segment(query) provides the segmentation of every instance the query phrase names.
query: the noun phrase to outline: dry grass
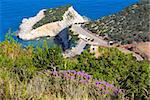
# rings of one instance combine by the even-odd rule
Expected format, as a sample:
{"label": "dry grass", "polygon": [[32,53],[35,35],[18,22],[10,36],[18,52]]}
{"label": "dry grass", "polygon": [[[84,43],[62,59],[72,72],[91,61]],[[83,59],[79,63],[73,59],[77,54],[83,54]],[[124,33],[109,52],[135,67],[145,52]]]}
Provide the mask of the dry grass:
{"label": "dry grass", "polygon": [[105,100],[111,100],[111,96],[102,96],[98,95],[98,94],[92,85],[89,85],[81,84],[71,81],[64,81],[63,79],[59,78],[50,77],[48,73],[42,72],[38,72],[37,75],[36,73],[32,79],[25,77],[24,80],[20,81],[19,76],[8,70],[0,68],[0,98],[3,100],[43,100]]}
{"label": "dry grass", "polygon": [[141,42],[143,43],[138,43],[136,46],[136,51],[142,54],[144,54],[150,61],[150,42]]}

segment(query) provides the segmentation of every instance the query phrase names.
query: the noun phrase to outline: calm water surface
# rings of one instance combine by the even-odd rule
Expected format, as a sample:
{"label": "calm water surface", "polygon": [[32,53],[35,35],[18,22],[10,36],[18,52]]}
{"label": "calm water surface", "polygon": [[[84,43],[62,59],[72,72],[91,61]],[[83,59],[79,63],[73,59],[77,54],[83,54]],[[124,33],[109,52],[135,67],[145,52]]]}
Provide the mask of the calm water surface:
{"label": "calm water surface", "polygon": [[[89,18],[94,20],[104,16],[109,15],[115,13],[132,4],[138,1],[139,0],[0,0],[0,41],[4,40],[4,37],[9,28],[10,29],[13,31],[19,30],[18,29],[19,25],[21,22],[23,18],[27,18],[35,15],[42,9],[56,7],[62,5],[68,4],[72,4],[75,9],[82,15],[89,17]],[[28,41],[28,43],[31,43],[31,41]],[[25,41],[24,43],[26,43]]]}

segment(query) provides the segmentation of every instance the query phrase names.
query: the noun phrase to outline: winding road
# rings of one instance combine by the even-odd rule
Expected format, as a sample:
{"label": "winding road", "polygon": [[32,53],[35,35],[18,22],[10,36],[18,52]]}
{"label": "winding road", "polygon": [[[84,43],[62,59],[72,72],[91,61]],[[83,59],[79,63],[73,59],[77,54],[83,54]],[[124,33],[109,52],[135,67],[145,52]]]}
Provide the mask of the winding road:
{"label": "winding road", "polygon": [[71,29],[73,31],[78,34],[80,34],[84,36],[88,37],[94,40],[95,41],[86,41],[87,43],[92,45],[103,46],[108,47],[109,46],[107,41],[104,40],[98,37],[94,34],[93,33],[89,33],[89,32],[78,25],[73,25]]}
{"label": "winding road", "polygon": [[[113,47],[109,45],[108,46],[108,42],[104,40],[100,37],[97,36],[91,32],[82,28],[81,26],[77,25],[72,25],[72,26],[71,30],[75,33],[81,35],[85,37],[90,38],[90,40],[83,38],[79,38],[81,39],[79,40],[77,46],[73,48],[72,49],[65,52],[64,55],[66,57],[73,57],[77,55],[79,55],[83,52],[84,48],[86,45],[87,44],[99,46],[109,47]],[[138,61],[142,61],[143,59],[142,57],[134,52],[131,51],[123,48],[118,48],[119,50],[125,53],[132,53],[135,58],[136,56],[136,58]],[[91,40],[92,38],[93,40],[92,42]]]}

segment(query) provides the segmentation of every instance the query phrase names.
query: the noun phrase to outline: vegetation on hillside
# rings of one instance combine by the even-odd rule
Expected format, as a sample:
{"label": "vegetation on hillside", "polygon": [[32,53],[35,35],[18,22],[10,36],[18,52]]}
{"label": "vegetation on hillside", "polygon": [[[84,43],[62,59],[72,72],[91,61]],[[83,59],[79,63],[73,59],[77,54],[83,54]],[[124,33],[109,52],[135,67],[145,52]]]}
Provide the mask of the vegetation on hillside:
{"label": "vegetation on hillside", "polygon": [[[74,100],[77,98],[84,100],[89,99],[94,100],[96,99],[101,100],[106,99],[110,100],[115,99],[131,98],[137,100],[145,100],[149,98],[149,73],[150,63],[147,61],[143,61],[139,62],[129,54],[127,55],[114,48],[98,48],[101,54],[99,58],[95,58],[93,54],[90,54],[88,50],[85,51],[80,55],[74,58],[70,59],[63,58],[61,49],[59,46],[55,46],[52,48],[48,48],[46,41],[41,49],[40,47],[34,48],[31,46],[24,48],[19,44],[14,41],[6,40],[0,43],[0,98],[5,99],[44,99],[48,98],[57,99],[63,99],[67,98],[69,100]],[[121,88],[124,91],[119,92]]]}
{"label": "vegetation on hillside", "polygon": [[49,23],[63,20],[63,16],[66,11],[67,11],[70,6],[71,8],[71,5],[65,5],[67,6],[62,6],[55,8],[48,9],[45,11],[44,12],[45,17],[43,18],[38,22],[34,25],[33,26],[32,28],[35,29],[41,26]]}
{"label": "vegetation on hillside", "polygon": [[[62,70],[56,71],[56,69],[63,64],[62,62],[66,60],[62,58],[61,52],[59,47],[49,48],[44,44],[43,48],[37,48],[35,49],[31,47],[22,48],[21,45],[15,42],[6,41],[0,43],[0,98],[3,99],[10,100],[19,99],[23,100],[30,99],[36,99],[43,100],[51,98],[52,100],[59,99],[61,99],[60,98],[65,100],[65,98],[72,100],[80,99],[84,100],[89,99],[96,99],[94,98],[101,99],[107,98],[109,99],[113,97],[113,98],[120,95],[120,99],[123,96],[121,96],[122,91],[121,91],[113,85],[110,84],[110,85],[106,82],[102,82],[102,84],[98,83],[92,83],[97,81],[96,80],[94,81],[91,77],[91,76],[83,72],[79,72],[73,71],[76,73],[72,73],[72,71],[65,71],[62,74]],[[101,87],[104,87],[104,90],[101,90]],[[104,93],[106,92],[111,92],[109,93]]]}
{"label": "vegetation on hillside", "polygon": [[[124,89],[126,89],[126,92],[129,97],[135,97],[136,99],[140,98],[141,99],[144,97],[148,97],[149,81],[149,72],[150,64],[148,61],[144,61],[140,62],[136,61],[134,57],[130,54],[126,55],[118,50],[114,48],[99,48],[101,55],[98,59],[92,54],[89,53],[89,51],[84,51],[83,54],[82,54],[73,60],[68,60],[71,62],[66,62],[66,69],[70,69],[83,70],[87,72],[92,75],[93,75],[94,78],[104,80],[108,82],[113,82],[118,86],[119,86]],[[65,68],[64,66],[62,69]],[[71,65],[69,64],[72,63]]]}
{"label": "vegetation on hillside", "polygon": [[150,10],[149,5],[148,5],[144,3],[138,3],[140,4],[135,4],[131,6],[128,7],[122,11],[118,13],[108,16],[102,18],[98,20],[89,22],[90,23],[87,23],[82,27],[86,28],[94,33],[95,33],[101,36],[105,36],[107,38],[105,39],[111,40],[116,42],[120,42],[123,44],[129,44],[135,42],[141,42],[150,41],[149,20],[148,15],[149,17]]}
{"label": "vegetation on hillside", "polygon": [[70,47],[75,47],[77,44],[79,39],[78,34],[76,34],[70,29],[69,28],[68,33],[70,37],[69,41]]}

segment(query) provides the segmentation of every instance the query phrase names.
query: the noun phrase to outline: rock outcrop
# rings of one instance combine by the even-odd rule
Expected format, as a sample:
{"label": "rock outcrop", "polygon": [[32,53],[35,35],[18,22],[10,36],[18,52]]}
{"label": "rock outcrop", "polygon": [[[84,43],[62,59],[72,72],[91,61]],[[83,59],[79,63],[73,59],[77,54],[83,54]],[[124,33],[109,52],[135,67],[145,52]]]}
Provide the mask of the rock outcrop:
{"label": "rock outcrop", "polygon": [[37,16],[27,19],[23,19],[22,24],[20,26],[20,30],[18,34],[18,37],[24,40],[32,40],[38,38],[47,36],[51,36],[51,37],[55,36],[64,29],[73,24],[78,23],[82,23],[88,21],[86,20],[80,15],[76,12],[72,6],[70,6],[65,12],[63,16],[61,17],[64,18],[60,21],[57,21],[45,24],[41,26],[36,28],[37,29],[33,29],[33,26],[37,23],[43,18],[45,17],[44,12],[45,11],[47,10],[41,10],[37,15]]}

